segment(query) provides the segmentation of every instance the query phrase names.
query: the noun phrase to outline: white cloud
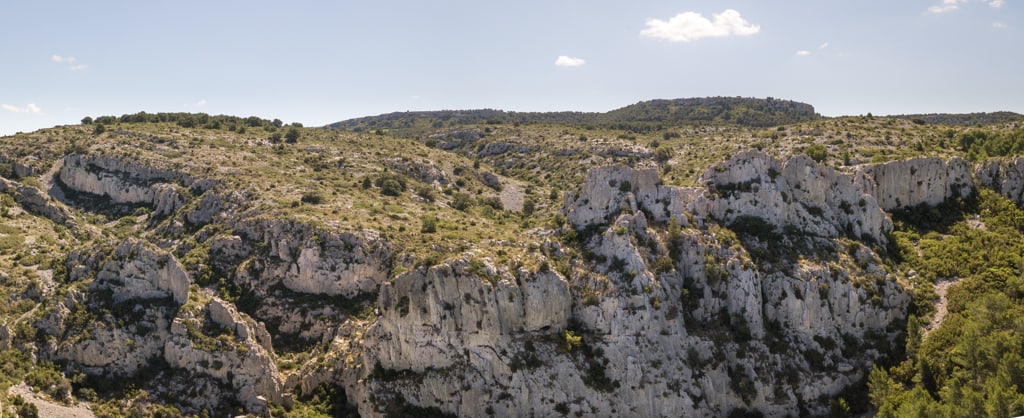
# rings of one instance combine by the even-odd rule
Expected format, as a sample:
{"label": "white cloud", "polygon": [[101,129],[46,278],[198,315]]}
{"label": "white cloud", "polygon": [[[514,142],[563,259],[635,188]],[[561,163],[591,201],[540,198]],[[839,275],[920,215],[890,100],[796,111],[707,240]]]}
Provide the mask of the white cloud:
{"label": "white cloud", "polygon": [[651,18],[646,21],[646,28],[641,31],[642,36],[674,42],[687,42],[709,37],[723,37],[732,35],[741,36],[753,35],[760,31],[760,27],[745,20],[737,10],[728,9],[719,14],[713,14],[713,21],[696,12],[686,12],[675,15],[667,21]]}
{"label": "white cloud", "polygon": [[818,49],[824,49],[828,47],[829,46],[829,42],[825,42],[820,45],[819,45]]}
{"label": "white cloud", "polygon": [[58,64],[67,65],[67,69],[71,71],[80,71],[89,67],[83,64],[76,64],[77,60],[75,57],[69,56],[63,56],[55,54],[50,57],[51,61]]}
{"label": "white cloud", "polygon": [[566,56],[561,54],[555,61],[555,66],[570,67],[574,67],[581,66],[585,64],[585,60],[581,58]]}
{"label": "white cloud", "polygon": [[[972,1],[970,0],[942,0],[940,4],[929,7],[928,12],[939,14],[957,10],[962,5]],[[1005,4],[1005,0],[981,0],[986,3],[991,7],[996,8],[1002,8]]]}
{"label": "white cloud", "polygon": [[200,107],[201,108],[206,106],[207,102],[205,99],[201,99],[196,103],[196,107]]}
{"label": "white cloud", "polygon": [[54,63],[62,64],[66,63],[68,64],[72,64],[77,61],[75,57],[66,57],[55,54],[51,56],[51,61],[56,62]]}
{"label": "white cloud", "polygon": [[966,0],[942,0],[941,4],[929,7],[928,11],[932,13],[944,13],[949,12],[955,10],[959,8],[959,4],[964,2]]}
{"label": "white cloud", "polygon": [[806,56],[811,55],[811,52],[807,50],[800,50],[796,51],[796,53],[797,56]]}
{"label": "white cloud", "polygon": [[1005,29],[1008,27],[1005,23],[999,22],[994,22],[993,24],[992,22],[992,27],[996,29]]}
{"label": "white cloud", "polygon": [[32,103],[28,103],[25,107],[20,107],[12,105],[6,104],[0,104],[0,108],[9,112],[17,113],[39,114],[43,112],[38,106]]}

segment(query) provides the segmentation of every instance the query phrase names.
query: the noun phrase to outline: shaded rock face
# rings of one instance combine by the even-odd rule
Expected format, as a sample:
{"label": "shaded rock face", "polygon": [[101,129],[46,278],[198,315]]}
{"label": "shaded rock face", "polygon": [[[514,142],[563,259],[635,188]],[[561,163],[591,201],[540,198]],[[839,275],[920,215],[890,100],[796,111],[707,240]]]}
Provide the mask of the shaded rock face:
{"label": "shaded rock face", "polygon": [[195,192],[201,193],[213,186],[213,182],[206,180],[198,181],[187,175],[171,171],[123,161],[113,157],[97,156],[87,156],[74,154],[65,157],[57,178],[64,187],[71,192],[104,198],[114,205],[131,207],[138,206],[147,206],[152,208],[155,216],[166,216],[185,204],[186,196],[178,189],[178,185],[191,189]]}

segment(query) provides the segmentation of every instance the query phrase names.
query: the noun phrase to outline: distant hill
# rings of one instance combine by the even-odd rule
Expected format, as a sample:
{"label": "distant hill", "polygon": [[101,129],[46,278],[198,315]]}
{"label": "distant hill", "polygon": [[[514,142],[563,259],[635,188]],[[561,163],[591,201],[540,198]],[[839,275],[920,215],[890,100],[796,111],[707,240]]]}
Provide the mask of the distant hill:
{"label": "distant hill", "polygon": [[981,112],[961,114],[949,114],[945,113],[927,114],[897,115],[890,116],[890,117],[917,121],[921,121],[931,124],[945,124],[963,126],[980,125],[996,123],[1003,123],[1017,121],[1024,121],[1024,115],[1012,112],[1004,111],[998,112]]}
{"label": "distant hill", "polygon": [[399,112],[347,120],[328,125],[324,128],[358,131],[385,129],[396,135],[415,135],[425,130],[470,124],[541,123],[613,128],[636,132],[648,132],[676,126],[711,125],[735,125],[753,127],[768,127],[810,121],[820,117],[809,104],[771,98],[710,97],[645,101],[607,112],[510,112],[494,109]]}

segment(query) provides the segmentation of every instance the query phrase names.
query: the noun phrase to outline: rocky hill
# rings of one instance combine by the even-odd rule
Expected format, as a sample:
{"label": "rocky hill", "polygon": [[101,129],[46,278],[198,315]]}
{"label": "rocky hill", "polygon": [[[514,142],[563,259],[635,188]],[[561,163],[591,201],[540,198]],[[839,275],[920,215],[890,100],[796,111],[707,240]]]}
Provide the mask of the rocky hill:
{"label": "rocky hill", "polygon": [[[0,353],[6,364],[0,379],[4,409],[17,401],[6,389],[23,381],[56,402],[89,401],[98,415],[417,416],[816,416],[849,413],[907,414],[903,405],[958,409],[964,393],[999,406],[992,414],[1020,412],[1019,357],[1019,319],[994,321],[1024,308],[1020,247],[1024,247],[1024,159],[1010,155],[1024,134],[1013,122],[966,128],[873,117],[818,119],[771,128],[681,125],[652,111],[651,121],[627,114],[616,116],[643,125],[658,118],[660,129],[461,121],[414,138],[287,125],[278,121],[197,114],[134,114],[0,138],[0,293]],[[949,313],[925,338],[923,331],[940,299]],[[978,347],[942,351],[962,335],[978,335]],[[959,279],[941,300],[933,291],[935,281]],[[658,101],[645,106],[690,106],[689,101]],[[777,100],[801,114],[814,110]]]}

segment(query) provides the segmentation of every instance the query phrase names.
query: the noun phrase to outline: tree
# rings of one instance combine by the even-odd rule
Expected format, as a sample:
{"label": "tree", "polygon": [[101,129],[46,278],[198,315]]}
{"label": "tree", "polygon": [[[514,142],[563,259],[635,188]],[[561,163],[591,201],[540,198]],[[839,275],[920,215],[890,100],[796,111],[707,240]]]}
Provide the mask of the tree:
{"label": "tree", "polygon": [[89,125],[93,123],[93,121],[92,117],[88,116],[85,116],[81,121],[82,124],[85,125]]}
{"label": "tree", "polygon": [[94,135],[99,135],[104,133],[105,131],[105,126],[102,124],[96,124],[94,129],[93,132]]}
{"label": "tree", "polygon": [[285,137],[285,142],[295,144],[299,138],[301,134],[300,130],[296,127],[292,126],[287,131],[284,137]]}

